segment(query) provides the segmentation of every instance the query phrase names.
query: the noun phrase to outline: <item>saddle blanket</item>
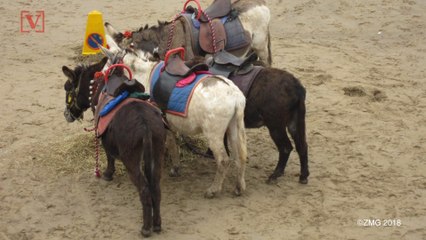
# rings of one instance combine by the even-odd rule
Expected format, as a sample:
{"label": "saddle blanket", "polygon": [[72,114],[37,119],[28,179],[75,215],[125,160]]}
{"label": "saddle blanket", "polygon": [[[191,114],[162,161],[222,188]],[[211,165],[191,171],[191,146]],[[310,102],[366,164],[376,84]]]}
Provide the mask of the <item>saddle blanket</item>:
{"label": "saddle blanket", "polygon": [[96,133],[97,137],[101,137],[105,132],[105,131],[109,125],[109,124],[114,117],[117,112],[124,106],[132,102],[143,102],[147,104],[149,104],[147,101],[136,98],[126,98],[120,101],[112,108],[106,113],[102,116],[99,115],[99,110],[104,109],[100,106],[104,106],[109,102],[111,102],[112,97],[105,94],[104,95],[100,95],[100,104],[95,113],[95,119]]}
{"label": "saddle blanket", "polygon": [[[171,92],[167,105],[166,111],[164,112],[183,117],[186,117],[189,104],[191,100],[195,87],[204,80],[212,75],[203,71],[201,72],[197,72],[192,74],[187,77],[180,80],[176,82],[175,86]],[[151,73],[150,78],[150,91],[151,99],[156,103],[156,97],[154,93],[154,90],[160,78],[161,71],[164,65],[164,61],[161,61],[154,67]]]}

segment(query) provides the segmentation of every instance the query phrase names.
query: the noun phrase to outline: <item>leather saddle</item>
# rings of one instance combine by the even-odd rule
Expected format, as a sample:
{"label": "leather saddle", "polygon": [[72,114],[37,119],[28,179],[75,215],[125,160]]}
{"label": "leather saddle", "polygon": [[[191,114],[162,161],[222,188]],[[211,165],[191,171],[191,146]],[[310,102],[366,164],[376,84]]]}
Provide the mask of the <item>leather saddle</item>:
{"label": "leather saddle", "polygon": [[[216,51],[219,51],[225,48],[227,40],[226,31],[224,26],[220,18],[230,14],[231,10],[231,0],[216,0],[203,12],[206,14],[201,14],[200,20],[200,30],[199,37],[200,47],[206,52],[210,53],[214,53],[214,49],[213,44],[216,44]],[[214,31],[215,38],[213,41],[213,32]],[[207,15],[210,18],[211,22],[210,24]]]}
{"label": "leather saddle", "polygon": [[[211,19],[223,17],[231,12],[231,0],[214,0],[212,4],[204,11]],[[199,20],[202,22],[208,22],[208,18],[204,15],[202,15]]]}
{"label": "leather saddle", "polygon": [[258,57],[255,52],[253,52],[247,56],[243,58],[239,58],[228,52],[224,50],[221,50],[212,57],[206,61],[210,71],[211,72],[216,75],[220,75],[224,76],[228,78],[232,75],[244,75],[248,73],[253,70],[254,66],[253,67],[253,62],[257,60]]}
{"label": "leather saddle", "polygon": [[169,100],[173,90],[176,86],[176,83],[186,78],[192,78],[188,80],[190,82],[196,79],[196,73],[202,71],[208,71],[209,67],[204,63],[199,63],[189,68],[186,63],[177,55],[172,55],[165,64],[164,62],[165,66],[161,71],[159,78],[156,83],[153,89],[153,93],[154,99],[157,104],[162,110],[166,110],[168,105]]}
{"label": "leather saddle", "polygon": [[187,67],[189,66],[178,56],[174,54],[168,61],[166,64],[165,69],[164,69],[166,73],[173,76],[186,77],[193,73],[200,71],[207,71],[210,69],[209,68],[206,64],[202,63],[197,64],[191,67]]}
{"label": "leather saddle", "polygon": [[124,91],[128,91],[129,93],[136,92],[145,92],[145,89],[143,85],[134,79],[130,80],[124,75],[119,76],[115,74],[111,76],[110,76],[107,83],[105,87],[106,93],[111,96],[116,97]]}
{"label": "leather saddle", "polygon": [[[100,137],[104,132],[113,118],[114,118],[115,114],[121,107],[130,102],[137,101],[142,101],[147,99],[147,95],[139,96],[145,92],[145,87],[140,83],[134,79],[131,80],[123,74],[112,73],[108,78],[105,85],[104,84],[103,89],[98,89],[99,93],[94,115],[95,123],[97,130],[97,136]],[[130,94],[137,96],[128,98]],[[101,81],[105,81],[102,78]],[[98,86],[102,88],[102,85]]]}

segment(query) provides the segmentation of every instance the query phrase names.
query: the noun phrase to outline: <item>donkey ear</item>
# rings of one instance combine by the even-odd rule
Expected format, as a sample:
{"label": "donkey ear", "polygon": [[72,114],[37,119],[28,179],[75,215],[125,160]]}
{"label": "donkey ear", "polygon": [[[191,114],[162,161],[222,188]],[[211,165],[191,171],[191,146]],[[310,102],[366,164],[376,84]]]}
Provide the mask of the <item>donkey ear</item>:
{"label": "donkey ear", "polygon": [[113,36],[119,33],[109,22],[105,22],[104,26],[107,32],[107,34],[111,35],[112,36]]}
{"label": "donkey ear", "polygon": [[62,70],[65,76],[72,80],[76,78],[75,75],[74,71],[70,69],[66,66],[64,66],[63,65]]}
{"label": "donkey ear", "polygon": [[93,66],[96,72],[97,71],[101,71],[104,67],[108,60],[108,57],[104,57],[101,61],[97,63]]}
{"label": "donkey ear", "polygon": [[108,35],[112,37],[116,43],[120,44],[124,38],[124,34],[116,30],[110,23],[106,22],[104,25]]}

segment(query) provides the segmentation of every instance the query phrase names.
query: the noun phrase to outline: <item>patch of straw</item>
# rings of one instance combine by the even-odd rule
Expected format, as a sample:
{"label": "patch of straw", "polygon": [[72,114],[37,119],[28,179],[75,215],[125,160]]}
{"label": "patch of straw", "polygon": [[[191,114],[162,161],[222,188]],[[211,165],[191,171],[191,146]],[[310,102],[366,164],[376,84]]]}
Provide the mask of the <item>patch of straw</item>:
{"label": "patch of straw", "polygon": [[[72,136],[59,142],[49,144],[49,147],[37,147],[38,151],[34,152],[37,157],[37,160],[45,167],[60,173],[60,175],[69,175],[82,174],[90,172],[93,173],[95,168],[95,143],[93,133],[84,133],[78,135]],[[178,138],[178,143],[181,148],[180,153],[181,163],[185,165],[192,165],[193,161],[198,161],[202,156],[195,154],[187,148],[185,143],[182,138]],[[207,152],[207,146],[204,140],[185,137],[185,141],[187,141],[201,152]],[[107,163],[107,159],[99,138],[99,167],[102,173],[105,168]],[[126,170],[121,161],[117,158],[115,176],[121,176],[126,174]],[[170,161],[166,160],[166,166]]]}

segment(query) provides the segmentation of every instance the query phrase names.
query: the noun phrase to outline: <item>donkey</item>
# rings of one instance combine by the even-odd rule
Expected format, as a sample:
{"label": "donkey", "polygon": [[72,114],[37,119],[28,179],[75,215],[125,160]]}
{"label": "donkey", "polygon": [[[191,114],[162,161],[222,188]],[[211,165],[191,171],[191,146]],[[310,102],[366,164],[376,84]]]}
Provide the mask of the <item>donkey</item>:
{"label": "donkey", "polygon": [[[303,184],[307,184],[309,175],[308,158],[308,145],[306,139],[306,125],[305,121],[306,107],[305,103],[306,91],[299,79],[290,73],[284,70],[270,67],[263,67],[252,80],[251,86],[246,91],[246,104],[244,114],[245,127],[250,128],[258,128],[262,126],[266,126],[273,141],[279,152],[279,158],[275,169],[266,182],[270,184],[276,182],[278,177],[283,176],[286,165],[293,147],[291,142],[287,134],[287,129],[290,134],[295,144],[300,162],[300,171],[299,182]],[[133,68],[139,68],[138,63],[158,59],[148,52],[132,49],[128,51],[134,51],[139,54],[129,55],[129,61]],[[190,67],[205,60],[203,57],[196,57],[186,62]],[[116,45],[112,36],[107,35],[109,41]],[[230,62],[243,62],[244,60],[234,60]],[[263,62],[257,62],[258,65],[263,65]],[[231,80],[234,76],[232,74],[229,77]],[[137,73],[142,70],[136,70]],[[135,59],[131,60],[130,57]]]}
{"label": "donkey", "polygon": [[[186,50],[185,60],[191,59],[195,56],[203,56],[207,53],[200,49],[200,45],[197,41],[198,31],[192,28],[191,16],[189,20],[181,16],[174,21],[168,22],[159,21],[157,26],[150,26],[146,25],[137,31],[125,35],[115,30],[111,24],[105,23],[106,30],[115,40],[120,46],[124,48],[128,47],[129,43],[136,48],[152,53],[157,51],[163,60],[166,52],[166,51],[177,47],[184,47]],[[237,29],[227,30],[227,34],[235,34],[246,35],[250,42],[246,47],[225,49],[229,52],[237,56],[244,56],[250,51],[254,51],[259,56],[260,60],[268,66],[272,65],[271,47],[269,27],[270,17],[270,11],[264,0],[237,0],[227,6],[225,3],[230,0],[215,0],[212,5],[213,10],[210,14],[215,14],[220,7],[224,8],[228,7],[232,9],[229,13],[229,19],[235,22],[239,19],[243,28],[243,32],[234,32]],[[220,33],[218,25],[215,34]],[[198,10],[202,10],[197,0]],[[123,41],[126,37],[131,39]],[[210,11],[208,7],[206,12]],[[228,12],[219,11],[228,14]],[[237,14],[238,19],[235,19]]]}
{"label": "donkey", "polygon": [[[131,101],[118,109],[105,131],[101,136],[102,144],[105,150],[108,161],[108,165],[106,170],[103,175],[104,179],[111,180],[115,169],[114,164],[115,158],[121,159],[129,174],[130,179],[136,187],[139,195],[143,210],[143,225],[141,231],[142,235],[147,237],[154,231],[161,232],[161,226],[160,205],[161,197],[160,182],[165,149],[166,131],[160,111],[149,103],[141,101]],[[90,85],[90,81],[94,78],[95,73],[102,70],[108,58],[104,58],[101,62],[88,66],[79,65],[73,70],[65,66],[62,67],[62,71],[68,79],[64,86],[66,93],[66,107],[64,113],[65,119],[69,122],[73,122],[82,118],[84,113],[92,104],[93,113],[98,100],[97,97],[102,90],[105,81],[99,81],[95,95],[91,94],[89,89]],[[120,71],[115,71],[115,74]]]}
{"label": "donkey", "polygon": [[[208,144],[214,155],[217,165],[216,175],[213,182],[205,193],[205,198],[212,198],[221,192],[223,183],[231,158],[227,155],[223,141],[225,133],[232,149],[230,157],[234,159],[237,169],[237,181],[234,194],[238,196],[244,192],[246,187],[245,178],[245,170],[247,158],[246,136],[244,122],[244,108],[246,103],[244,95],[240,91],[229,79],[219,76],[210,75],[205,77],[203,81],[196,85],[192,91],[192,97],[187,108],[187,113],[186,117],[179,116],[165,110],[166,118],[169,126],[172,131],[187,136],[195,136],[202,133],[207,139]],[[137,52],[132,51],[131,49],[123,50],[113,41],[108,36],[110,49],[101,48],[110,59],[120,58],[124,64],[130,67],[134,73],[136,79],[142,83],[149,93],[151,89],[150,74],[159,63],[150,61],[144,56],[139,56]],[[170,153],[176,155],[171,159],[175,161],[179,158],[176,153],[177,145],[174,138],[170,138],[168,149],[172,149]]]}
{"label": "donkey", "polygon": [[[306,120],[305,122],[306,108],[305,101],[306,95],[306,91],[299,79],[290,73],[284,70],[270,67],[263,67],[252,80],[251,86],[246,91],[246,95],[247,101],[244,113],[244,120],[246,128],[258,128],[264,126],[268,127],[269,133],[279,152],[278,162],[273,173],[268,178],[267,183],[272,183],[276,182],[278,177],[283,176],[286,165],[293,147],[287,133],[288,130],[296,146],[296,150],[299,156],[300,166],[300,171],[299,182],[303,184],[307,184],[309,175],[308,158],[308,145],[306,141]],[[154,56],[151,52],[147,52],[140,50],[136,50],[138,57],[153,60],[159,59],[159,55]],[[201,57],[196,57],[186,62],[190,67],[206,60]],[[224,58],[231,64],[237,62],[241,63],[249,60],[236,60],[228,56]],[[115,42],[116,37],[107,35],[111,42]],[[258,65],[265,65],[261,62],[257,62]],[[231,74],[228,78],[236,77]],[[137,63],[133,67],[138,68]],[[215,55],[222,55],[220,53]]]}
{"label": "donkey", "polygon": [[203,62],[207,62],[212,73],[216,74],[223,75],[233,81],[243,92],[247,99],[244,115],[244,119],[246,128],[258,128],[262,126],[266,126],[279,152],[279,159],[276,167],[273,173],[268,178],[267,183],[274,183],[278,177],[282,176],[293,147],[287,134],[287,129],[290,134],[296,147],[300,162],[300,171],[299,182],[305,185],[308,181],[309,172],[308,163],[308,146],[306,140],[306,125],[305,120],[306,108],[305,103],[306,91],[299,79],[290,73],[284,70],[270,67],[263,67],[261,62],[255,61],[256,57],[254,53],[245,58],[238,58],[224,51],[218,53],[214,56],[206,59],[198,57],[186,62],[189,67]]}

